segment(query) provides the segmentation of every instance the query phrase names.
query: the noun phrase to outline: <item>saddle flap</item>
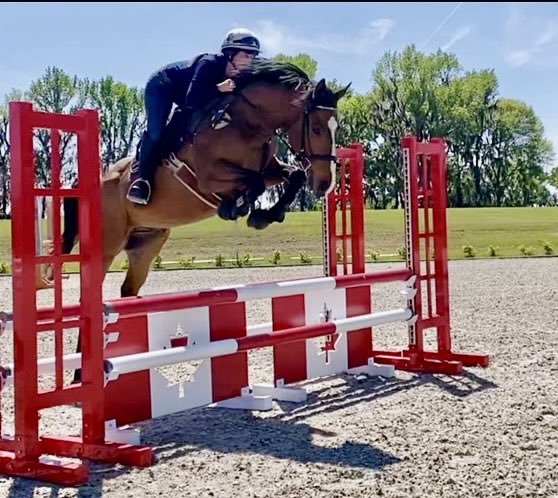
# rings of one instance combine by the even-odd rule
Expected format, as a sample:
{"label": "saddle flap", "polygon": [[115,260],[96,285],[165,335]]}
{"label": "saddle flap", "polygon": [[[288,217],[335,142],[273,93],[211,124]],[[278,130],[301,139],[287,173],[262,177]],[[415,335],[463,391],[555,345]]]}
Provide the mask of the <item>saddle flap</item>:
{"label": "saddle flap", "polygon": [[197,191],[194,186],[196,183],[196,177],[195,173],[189,165],[176,157],[175,153],[171,153],[168,158],[163,160],[163,166],[169,169],[178,182],[182,184],[185,188],[205,204],[213,209],[217,209],[222,199],[218,194],[204,194]]}

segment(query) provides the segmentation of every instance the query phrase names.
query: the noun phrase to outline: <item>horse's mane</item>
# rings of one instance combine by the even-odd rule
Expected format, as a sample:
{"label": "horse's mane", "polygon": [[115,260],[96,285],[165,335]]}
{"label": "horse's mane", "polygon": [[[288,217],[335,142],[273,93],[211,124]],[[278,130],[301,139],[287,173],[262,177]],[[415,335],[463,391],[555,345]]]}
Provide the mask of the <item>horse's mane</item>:
{"label": "horse's mane", "polygon": [[237,87],[240,90],[251,84],[258,82],[263,82],[271,84],[280,84],[290,90],[296,90],[305,91],[313,88],[313,83],[309,76],[300,68],[290,63],[285,62],[281,62],[265,59],[254,59],[251,64],[250,68],[240,73],[235,79]]}

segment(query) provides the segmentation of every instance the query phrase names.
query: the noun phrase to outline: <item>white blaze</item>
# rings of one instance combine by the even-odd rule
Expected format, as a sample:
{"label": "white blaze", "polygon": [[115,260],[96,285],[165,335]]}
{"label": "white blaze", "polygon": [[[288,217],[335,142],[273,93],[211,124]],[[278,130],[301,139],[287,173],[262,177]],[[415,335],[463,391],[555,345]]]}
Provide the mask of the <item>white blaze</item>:
{"label": "white blaze", "polygon": [[[328,127],[330,131],[332,144],[331,156],[336,158],[336,150],[335,135],[338,124],[334,116],[332,115],[328,121]],[[326,196],[332,191],[335,186],[336,182],[336,166],[335,161],[330,161],[331,180],[330,184],[325,194]]]}

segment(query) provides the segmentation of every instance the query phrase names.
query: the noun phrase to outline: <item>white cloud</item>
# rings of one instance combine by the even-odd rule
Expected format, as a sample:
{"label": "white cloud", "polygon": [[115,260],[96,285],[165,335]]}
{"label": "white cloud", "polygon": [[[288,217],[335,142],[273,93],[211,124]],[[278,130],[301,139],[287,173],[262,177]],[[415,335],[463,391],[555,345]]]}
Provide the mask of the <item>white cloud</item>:
{"label": "white cloud", "polygon": [[548,25],[543,31],[536,39],[533,45],[537,47],[543,46],[551,42],[558,34],[558,26],[553,23]]}
{"label": "white cloud", "polygon": [[531,60],[532,55],[532,51],[527,49],[517,50],[511,52],[506,55],[506,60],[510,66],[515,67],[520,67],[524,65]]}
{"label": "white cloud", "polygon": [[283,32],[279,26],[275,25],[272,21],[264,20],[258,22],[258,29],[255,30],[255,34],[259,37],[263,49],[270,52],[275,53],[280,52],[285,44],[285,38]]}
{"label": "white cloud", "polygon": [[375,46],[384,41],[395,26],[395,22],[390,19],[381,18],[370,22],[352,36],[336,33],[323,34],[312,38],[297,34],[285,27],[281,26],[270,20],[262,20],[257,22],[257,27],[253,30],[261,40],[263,50],[269,57],[279,52],[291,53],[297,51],[311,50],[342,54],[351,54],[364,55],[370,52]]}
{"label": "white cloud", "polygon": [[463,26],[457,30],[446,44],[441,47],[442,50],[445,51],[449,50],[455,43],[464,38],[470,34],[472,30],[472,26]]}
{"label": "white cloud", "polygon": [[558,18],[553,18],[534,10],[526,11],[526,5],[519,5],[513,4],[510,8],[509,14],[505,23],[505,28],[507,47],[504,58],[510,67],[517,68],[532,63],[544,65],[555,63],[553,55],[558,48],[555,42],[558,36]]}
{"label": "white cloud", "polygon": [[377,31],[377,36],[380,41],[383,41],[395,26],[395,20],[385,18],[381,18],[370,22],[368,25]]}

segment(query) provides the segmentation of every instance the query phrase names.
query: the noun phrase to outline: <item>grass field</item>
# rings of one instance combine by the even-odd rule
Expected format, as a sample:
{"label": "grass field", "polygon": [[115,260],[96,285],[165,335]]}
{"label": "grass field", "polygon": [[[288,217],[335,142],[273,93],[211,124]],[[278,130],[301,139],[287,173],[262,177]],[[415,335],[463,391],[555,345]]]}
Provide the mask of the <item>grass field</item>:
{"label": "grass field", "polygon": [[[301,253],[307,254],[313,263],[321,263],[321,212],[298,213],[288,213],[285,223],[279,225],[275,224],[262,231],[247,228],[245,219],[235,222],[227,222],[214,218],[197,224],[174,229],[169,240],[160,255],[165,267],[181,267],[177,264],[167,264],[195,257],[195,267],[215,266],[215,258],[219,255],[226,259],[235,259],[237,253],[241,258],[249,253],[253,265],[269,264],[276,250],[281,252],[281,264],[301,264]],[[533,256],[545,256],[544,242],[549,242],[554,254],[558,252],[558,208],[480,208],[476,209],[447,209],[449,259],[465,259],[463,246],[469,244],[476,250],[476,258],[490,258],[489,246],[499,247],[495,257],[517,257],[525,255],[520,251],[522,246]],[[404,222],[402,210],[375,211],[368,209],[365,213],[365,229],[367,260],[371,262],[370,251],[380,252],[380,261],[401,260],[398,252],[404,245]],[[0,263],[11,264],[10,221],[0,221]],[[117,270],[125,260],[123,252],[112,267]],[[224,266],[236,266],[236,262],[225,262]]]}

